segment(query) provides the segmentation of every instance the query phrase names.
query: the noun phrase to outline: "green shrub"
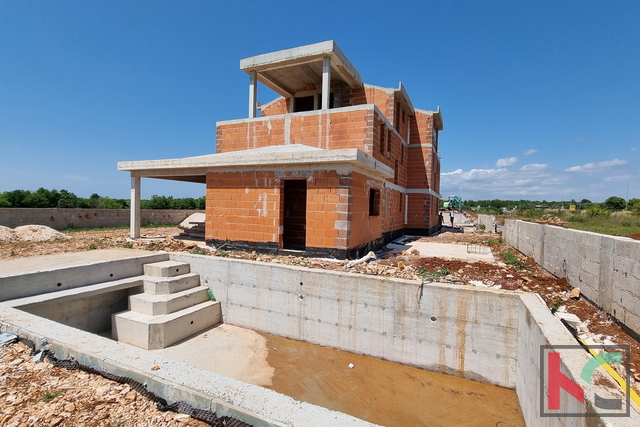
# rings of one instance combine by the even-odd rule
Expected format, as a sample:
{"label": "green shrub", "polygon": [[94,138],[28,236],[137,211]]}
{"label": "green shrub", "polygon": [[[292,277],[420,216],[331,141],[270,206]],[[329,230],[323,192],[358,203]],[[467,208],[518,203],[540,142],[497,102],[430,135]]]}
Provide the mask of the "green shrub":
{"label": "green shrub", "polygon": [[611,211],[610,211],[603,207],[599,205],[591,205],[586,211],[586,215],[590,217],[608,217],[611,215]]}
{"label": "green shrub", "polygon": [[440,270],[429,271],[423,268],[419,268],[417,271],[418,275],[422,277],[431,277],[436,280],[442,279],[443,278],[452,273],[449,270],[445,268],[439,269]]}

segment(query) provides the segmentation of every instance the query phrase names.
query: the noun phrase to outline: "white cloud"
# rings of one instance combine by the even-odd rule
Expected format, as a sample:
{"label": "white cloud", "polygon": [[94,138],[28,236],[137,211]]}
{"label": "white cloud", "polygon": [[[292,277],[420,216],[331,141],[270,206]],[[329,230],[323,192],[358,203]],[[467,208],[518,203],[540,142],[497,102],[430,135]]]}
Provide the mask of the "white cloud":
{"label": "white cloud", "polygon": [[637,149],[637,147],[633,147],[633,149],[632,147],[630,151],[636,151]]}
{"label": "white cloud", "polygon": [[521,167],[520,169],[523,170],[541,170],[550,168],[551,167],[547,164],[531,163],[533,164],[528,164]]}
{"label": "white cloud", "polygon": [[514,165],[517,161],[518,159],[515,157],[508,157],[500,159],[496,162],[496,167],[501,168],[502,168]]}
{"label": "white cloud", "polygon": [[586,172],[602,170],[611,167],[624,165],[629,162],[626,160],[614,159],[612,160],[595,163],[589,163],[582,165],[570,167],[564,170],[566,172]]}
{"label": "white cloud", "polygon": [[526,156],[531,155],[537,153],[537,150],[533,149],[530,149],[526,151],[522,154]]}

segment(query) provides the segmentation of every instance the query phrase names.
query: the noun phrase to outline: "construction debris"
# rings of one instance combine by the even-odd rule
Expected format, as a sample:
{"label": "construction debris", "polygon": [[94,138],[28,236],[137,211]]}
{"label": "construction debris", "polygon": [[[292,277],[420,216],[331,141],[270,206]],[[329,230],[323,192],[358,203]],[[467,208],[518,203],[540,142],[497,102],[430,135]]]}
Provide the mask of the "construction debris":
{"label": "construction debris", "polygon": [[370,251],[367,255],[356,260],[350,261],[347,265],[348,269],[356,265],[363,263],[372,259],[376,259],[376,256],[374,252]]}
{"label": "construction debris", "polygon": [[161,412],[156,408],[156,404],[141,395],[126,384],[122,384],[91,374],[75,371],[69,371],[53,366],[47,360],[35,364],[29,354],[31,350],[20,342],[0,349],[0,425],[8,427],[35,426],[111,426],[124,425],[206,427],[206,423],[195,420],[186,415],[172,412]]}
{"label": "construction debris", "polygon": [[581,294],[580,289],[578,288],[573,288],[570,293],[569,296],[571,299],[579,299]]}

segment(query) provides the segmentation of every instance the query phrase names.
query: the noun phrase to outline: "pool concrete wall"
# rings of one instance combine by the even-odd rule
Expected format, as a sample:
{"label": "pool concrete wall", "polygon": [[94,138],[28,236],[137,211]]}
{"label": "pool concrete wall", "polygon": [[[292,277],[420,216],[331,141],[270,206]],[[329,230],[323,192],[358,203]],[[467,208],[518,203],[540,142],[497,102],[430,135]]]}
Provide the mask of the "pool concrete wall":
{"label": "pool concrete wall", "polygon": [[334,348],[507,387],[514,388],[518,339],[519,298],[517,294],[490,290],[479,292],[475,288],[450,285],[425,286],[418,304],[418,282],[309,268],[221,258],[201,257],[175,253],[172,258],[191,264],[192,271],[199,273],[203,284],[212,289],[216,298],[222,301],[224,322],[243,327]]}
{"label": "pool concrete wall", "polygon": [[503,234],[505,241],[524,254],[533,257],[541,267],[555,276],[565,278],[571,286],[580,288],[582,294],[637,335],[640,335],[640,241],[618,236],[611,236],[595,233],[527,222],[518,220],[506,220]]}
{"label": "pool concrete wall", "polygon": [[[538,295],[534,294],[442,284],[426,284],[419,298],[418,282],[327,271],[308,268],[178,253],[156,254],[156,257],[189,263],[222,304],[224,322],[249,328],[503,386],[516,389],[527,426],[585,426],[604,425],[602,419],[558,416],[541,417],[541,386],[540,345],[573,345],[575,340],[550,312]],[[17,333],[39,343],[44,336],[60,358],[73,357],[81,362],[118,375],[126,375],[144,383],[152,391],[171,401],[184,400],[199,408],[216,410],[259,426],[367,426],[371,424],[350,416],[294,400],[270,390],[247,384],[78,329],[34,314],[34,307],[56,307],[50,302],[84,298],[83,291],[97,296],[127,287],[124,278],[102,283],[89,283],[53,293],[37,295],[37,286],[31,285],[29,296],[0,303],[0,325],[3,332]],[[587,389],[584,405],[564,392],[560,407],[563,412],[593,411],[592,386],[579,379],[579,374],[589,358],[585,351],[563,359],[562,372]],[[91,265],[56,269],[57,279],[69,283]],[[608,426],[630,426],[640,423],[637,413],[632,410],[630,418],[608,418]],[[111,277],[108,269],[96,277]],[[45,280],[39,284],[49,291],[49,282]],[[11,283],[3,282],[14,293]]]}

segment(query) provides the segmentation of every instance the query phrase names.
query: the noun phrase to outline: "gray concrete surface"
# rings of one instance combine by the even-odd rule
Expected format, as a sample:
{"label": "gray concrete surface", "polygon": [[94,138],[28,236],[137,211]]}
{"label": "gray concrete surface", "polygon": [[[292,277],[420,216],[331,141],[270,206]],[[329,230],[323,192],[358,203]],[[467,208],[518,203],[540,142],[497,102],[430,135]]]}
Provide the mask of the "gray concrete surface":
{"label": "gray concrete surface", "polygon": [[392,252],[410,251],[415,249],[419,251],[420,256],[427,257],[433,257],[457,259],[462,259],[472,261],[477,261],[494,262],[495,260],[491,251],[484,253],[477,253],[471,249],[465,244],[451,244],[415,241],[399,245],[391,245]]}
{"label": "gray concrete surface", "polygon": [[574,287],[578,287],[584,295],[610,315],[636,333],[640,335],[640,241],[618,236],[613,236],[521,221],[506,220],[503,236],[506,241],[525,255],[533,257],[540,266],[557,277],[564,277]]}
{"label": "gray concrete surface", "polygon": [[[0,208],[0,225],[12,228],[24,225],[44,225],[59,230],[70,228],[91,228],[129,226],[130,221],[130,209],[81,209],[35,208]],[[161,225],[176,225],[192,214],[204,211],[190,210],[165,210],[145,209],[140,211],[142,225],[153,223]]]}
{"label": "gray concrete surface", "polygon": [[170,257],[166,254],[132,250],[115,250],[92,251],[60,255],[58,263],[53,256],[37,257],[29,257],[18,260],[0,261],[0,301],[65,290],[93,284],[119,280],[142,275],[144,263],[166,260]]}

